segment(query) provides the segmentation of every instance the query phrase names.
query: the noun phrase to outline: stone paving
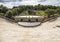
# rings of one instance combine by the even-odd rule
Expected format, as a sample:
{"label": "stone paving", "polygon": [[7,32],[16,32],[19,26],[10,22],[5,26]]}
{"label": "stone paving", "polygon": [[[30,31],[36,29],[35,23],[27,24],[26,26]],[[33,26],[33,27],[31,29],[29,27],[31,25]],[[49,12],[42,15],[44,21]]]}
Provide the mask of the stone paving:
{"label": "stone paving", "polygon": [[0,18],[0,42],[60,42],[60,28],[55,26],[60,25],[60,16],[57,20],[50,22],[46,22],[41,25],[37,27],[26,27],[18,26],[18,25],[14,23],[10,23],[10,22],[4,19]]}

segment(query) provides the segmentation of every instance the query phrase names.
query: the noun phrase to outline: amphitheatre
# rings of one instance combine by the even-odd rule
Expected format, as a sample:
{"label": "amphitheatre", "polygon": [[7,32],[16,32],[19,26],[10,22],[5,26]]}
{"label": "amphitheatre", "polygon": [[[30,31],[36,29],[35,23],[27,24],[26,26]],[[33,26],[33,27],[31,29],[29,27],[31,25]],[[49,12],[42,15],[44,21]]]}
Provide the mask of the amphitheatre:
{"label": "amphitheatre", "polygon": [[[32,5],[25,5],[19,6],[21,5],[17,6],[14,6],[16,4],[12,5],[15,7],[11,8],[9,8],[2,4],[0,6],[0,42],[60,42],[60,6],[45,5],[43,5],[39,4],[34,6]],[[10,7],[9,2],[7,3],[9,6]],[[27,2],[29,1],[27,0],[26,0]],[[12,1],[12,3],[11,6],[13,3]]]}
{"label": "amphitheatre", "polygon": [[40,25],[36,27],[26,27],[20,26],[17,24],[9,21],[3,18],[0,18],[0,42],[60,42],[60,17],[58,17],[58,18],[50,20],[50,21],[45,22]]}
{"label": "amphitheatre", "polygon": [[21,16],[14,16],[14,19],[19,25],[24,26],[29,26],[29,27],[41,25],[40,24],[44,21],[45,17],[44,16],[40,16],[34,15],[36,16],[32,15],[25,15]]}

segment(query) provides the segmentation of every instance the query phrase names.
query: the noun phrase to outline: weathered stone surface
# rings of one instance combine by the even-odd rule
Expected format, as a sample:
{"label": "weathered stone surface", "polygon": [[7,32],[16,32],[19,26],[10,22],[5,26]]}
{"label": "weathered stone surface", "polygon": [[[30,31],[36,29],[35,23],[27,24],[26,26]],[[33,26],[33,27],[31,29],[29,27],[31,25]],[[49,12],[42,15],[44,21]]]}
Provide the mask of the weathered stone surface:
{"label": "weathered stone surface", "polygon": [[0,42],[60,42],[60,28],[58,27],[56,27],[56,25],[60,25],[60,16],[57,20],[43,23],[41,26],[35,27],[26,27],[18,26],[17,24],[8,22],[7,20],[0,18]]}

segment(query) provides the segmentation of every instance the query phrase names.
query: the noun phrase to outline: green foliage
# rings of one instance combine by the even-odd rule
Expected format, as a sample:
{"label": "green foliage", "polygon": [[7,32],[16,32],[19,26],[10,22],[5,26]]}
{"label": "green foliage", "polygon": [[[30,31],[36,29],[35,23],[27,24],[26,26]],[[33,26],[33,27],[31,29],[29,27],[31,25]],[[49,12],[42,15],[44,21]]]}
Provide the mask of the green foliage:
{"label": "green foliage", "polygon": [[28,11],[25,11],[20,14],[21,15],[28,15]]}
{"label": "green foliage", "polygon": [[56,6],[46,5],[41,5],[39,4],[34,6],[30,5],[26,5],[28,6],[23,5],[23,6],[14,7],[11,9],[6,7],[2,5],[0,5],[0,15],[5,16],[9,18],[12,18],[13,16],[20,15],[37,15],[44,16],[48,16],[48,18],[56,16],[59,16],[60,14],[60,6]]}
{"label": "green foliage", "polygon": [[60,9],[57,9],[56,12],[58,14],[60,14]]}
{"label": "green foliage", "polygon": [[8,11],[7,11],[5,16],[9,18],[11,18],[13,16],[13,12],[10,10]]}
{"label": "green foliage", "polygon": [[0,7],[0,13],[6,13],[8,10],[8,8],[2,5]]}
{"label": "green foliage", "polygon": [[0,13],[1,17],[2,16],[6,15],[4,13]]}
{"label": "green foliage", "polygon": [[18,9],[16,8],[12,10],[13,16],[18,15]]}
{"label": "green foliage", "polygon": [[36,15],[36,13],[32,10],[28,10],[28,14],[31,15]]}
{"label": "green foliage", "polygon": [[54,14],[57,12],[53,9],[48,9],[44,12],[48,15],[49,19],[52,15],[54,18]]}
{"label": "green foliage", "polygon": [[38,11],[34,10],[36,14],[36,15],[45,16],[46,16],[45,12],[44,11],[40,11],[36,10]]}

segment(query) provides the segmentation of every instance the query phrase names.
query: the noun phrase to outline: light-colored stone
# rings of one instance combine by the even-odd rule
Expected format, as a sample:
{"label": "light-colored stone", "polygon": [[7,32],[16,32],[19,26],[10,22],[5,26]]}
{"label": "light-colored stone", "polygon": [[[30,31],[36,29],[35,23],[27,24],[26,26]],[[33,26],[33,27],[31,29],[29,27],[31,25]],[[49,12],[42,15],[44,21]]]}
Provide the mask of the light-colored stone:
{"label": "light-colored stone", "polygon": [[56,27],[56,25],[60,25],[60,16],[57,20],[50,22],[46,22],[41,25],[42,26],[34,27],[26,27],[18,26],[17,24],[8,22],[7,20],[0,18],[0,42],[60,42],[60,28],[58,27]]}
{"label": "light-colored stone", "polygon": [[18,22],[19,25],[27,27],[33,27],[31,26],[35,27],[33,26],[38,26],[42,23],[40,22]]}
{"label": "light-colored stone", "polygon": [[31,21],[37,22],[35,21],[39,22],[42,22],[43,21],[45,17],[43,16],[39,16],[29,15],[26,15],[22,16],[15,16],[14,18],[16,22],[20,22],[19,21],[21,22],[22,19],[23,22],[28,21],[30,22]]}

